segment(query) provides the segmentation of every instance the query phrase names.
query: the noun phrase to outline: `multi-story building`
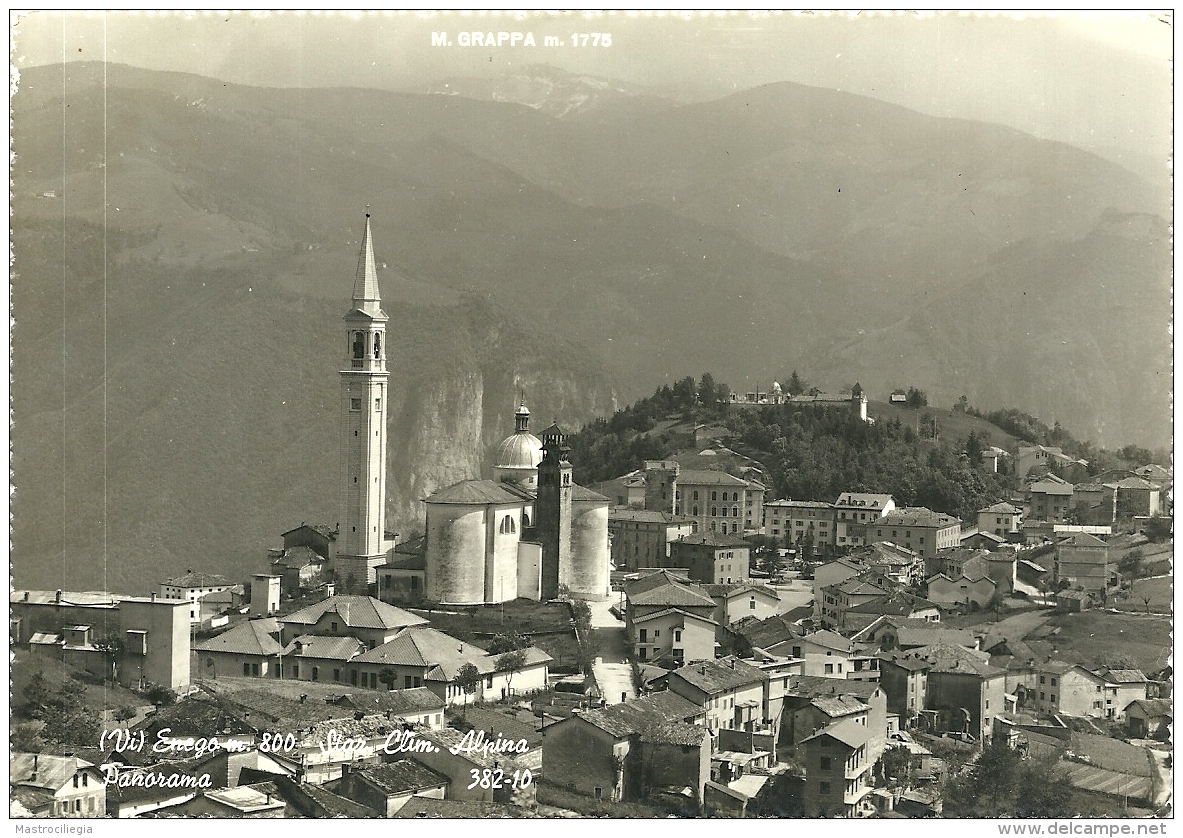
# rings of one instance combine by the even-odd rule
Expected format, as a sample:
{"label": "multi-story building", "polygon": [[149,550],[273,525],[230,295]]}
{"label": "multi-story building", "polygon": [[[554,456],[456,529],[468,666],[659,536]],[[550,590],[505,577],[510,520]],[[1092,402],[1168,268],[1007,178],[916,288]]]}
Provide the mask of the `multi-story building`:
{"label": "multi-story building", "polygon": [[843,719],[802,740],[806,773],[803,800],[806,817],[861,817],[874,811],[874,806],[868,798],[873,786],[870,780],[874,762],[869,756],[867,744],[869,733],[866,725],[855,719]]}
{"label": "multi-story building", "polygon": [[834,503],[835,519],[835,542],[839,550],[859,546],[867,543],[867,526],[896,508],[894,498],[887,494],[843,492]]}
{"label": "multi-story building", "polygon": [[1114,524],[1117,517],[1117,483],[1092,482],[1083,484],[1075,484],[1073,488],[1073,507],[1078,521],[1083,525],[1105,526]]}
{"label": "multi-story building", "polygon": [[872,541],[887,540],[919,554],[926,559],[935,555],[938,551],[958,547],[960,542],[961,524],[958,518],[934,512],[924,507],[914,507],[893,510],[880,518],[867,527],[867,538]]}
{"label": "multi-story building", "polygon": [[707,584],[722,584],[745,583],[749,580],[750,544],[737,536],[713,532],[706,532],[683,537],[669,544],[669,557],[664,566],[685,569],[689,578],[696,582]]}
{"label": "multi-story building", "polygon": [[718,625],[713,618],[717,605],[703,589],[666,569],[632,582],[627,588],[626,630],[636,659],[640,661],[668,661],[678,665],[690,660],[713,659]]}
{"label": "multi-story building", "polygon": [[763,534],[777,539],[779,543],[787,546],[801,542],[808,532],[812,534],[815,549],[825,553],[836,544],[835,504],[819,501],[798,501],[784,499],[764,502]]}
{"label": "multi-story building", "polygon": [[13,752],[10,756],[10,784],[13,815],[17,814],[18,806],[31,816],[51,818],[100,818],[105,816],[106,804],[106,788],[103,773],[91,763],[73,756]]}
{"label": "multi-story building", "polygon": [[1003,537],[1021,531],[1023,509],[1003,501],[978,510],[977,515],[977,526],[979,531],[992,533]]}
{"label": "multi-story building", "polygon": [[1068,514],[1073,504],[1073,485],[1060,480],[1048,478],[1028,485],[1024,493],[1027,505],[1025,519],[1029,521],[1040,521],[1056,523],[1067,523]]}
{"label": "multi-story building", "polygon": [[694,469],[686,469],[679,472],[676,479],[675,513],[697,520],[699,532],[722,532],[739,535],[745,532],[756,532],[762,526],[764,486],[757,481],[737,477],[721,471]]}
{"label": "multi-story building", "polygon": [[616,506],[609,511],[608,528],[611,538],[611,557],[616,570],[678,566],[669,562],[671,542],[694,535],[697,524],[693,519],[666,512],[622,507]]}
{"label": "multi-story building", "polygon": [[770,676],[760,669],[734,657],[694,661],[668,674],[668,689],[704,710],[704,723],[715,737],[720,730],[740,730],[750,732],[770,732],[779,729],[780,718],[771,719],[769,715],[767,682]]}
{"label": "multi-story building", "polygon": [[1113,718],[1117,712],[1115,708],[1116,688],[1107,682],[1106,678],[1077,664],[1061,661],[1050,660],[1034,666],[1035,681],[1029,691],[1030,701],[1036,710],[1047,713],[1061,713],[1072,716],[1089,716],[1101,718]]}
{"label": "multi-story building", "polygon": [[232,588],[234,584],[221,575],[196,572],[190,570],[184,575],[168,579],[160,585],[159,596],[164,599],[177,600],[186,600],[190,602],[189,615],[190,622],[198,623],[202,621],[201,600],[209,594],[223,592]]}
{"label": "multi-story building", "polygon": [[1053,569],[1053,580],[1055,584],[1066,583],[1072,587],[1080,587],[1087,591],[1100,592],[1106,590],[1109,575],[1108,556],[1108,545],[1102,539],[1087,533],[1075,533],[1060,540],[1056,545]]}
{"label": "multi-story building", "polygon": [[1159,488],[1150,482],[1139,477],[1130,477],[1117,482],[1116,499],[1116,508],[1117,517],[1124,518],[1158,516],[1161,511],[1161,498]]}

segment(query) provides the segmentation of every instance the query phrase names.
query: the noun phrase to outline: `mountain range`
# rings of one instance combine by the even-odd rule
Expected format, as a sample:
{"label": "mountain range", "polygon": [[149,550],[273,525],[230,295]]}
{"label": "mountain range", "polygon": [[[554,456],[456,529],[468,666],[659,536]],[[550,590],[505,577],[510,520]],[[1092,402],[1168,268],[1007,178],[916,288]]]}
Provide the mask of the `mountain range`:
{"label": "mountain range", "polygon": [[1103,445],[1165,445],[1170,436],[1170,251],[1165,190],[1098,156],[996,125],[932,117],[863,97],[782,82],[708,102],[680,104],[628,85],[536,67],[500,84],[450,79],[416,92],[242,87],[203,77],[81,62],[24,70],[12,102],[13,360],[14,572],[22,584],[49,587],[136,585],[191,566],[214,572],[256,567],[282,531],[304,520],[337,521],[335,416],[341,325],[366,206],[370,209],[385,308],[390,314],[392,393],[390,527],[406,533],[418,526],[420,498],[439,486],[481,473],[523,390],[535,415],[576,425],[675,378],[708,370],[740,392],[796,369],[825,390],[858,382],[874,396],[900,386],[922,386],[934,403],[1019,407]]}

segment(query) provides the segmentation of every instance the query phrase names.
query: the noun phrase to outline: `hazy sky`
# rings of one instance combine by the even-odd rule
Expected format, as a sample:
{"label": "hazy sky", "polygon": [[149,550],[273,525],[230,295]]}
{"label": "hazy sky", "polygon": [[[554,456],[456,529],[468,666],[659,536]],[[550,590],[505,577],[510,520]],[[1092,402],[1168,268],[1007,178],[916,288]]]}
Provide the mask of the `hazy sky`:
{"label": "hazy sky", "polygon": [[[649,86],[663,94],[692,100],[783,79],[868,95],[928,113],[1001,122],[1041,136],[1096,147],[1115,146],[1164,160],[1170,149],[1172,21],[1168,13],[1057,13],[1045,15],[893,13],[752,15],[747,13],[666,15],[535,12],[527,14],[307,13],[128,13],[38,12],[15,16],[12,57],[16,68],[60,61],[101,58],[143,67],[187,71],[247,84],[405,88],[453,75],[497,75],[538,62]],[[532,32],[538,46],[432,47],[431,31],[447,31],[455,45],[460,31]],[[574,47],[569,41],[574,32],[608,32],[611,47]],[[565,39],[564,47],[543,47],[545,34]]]}

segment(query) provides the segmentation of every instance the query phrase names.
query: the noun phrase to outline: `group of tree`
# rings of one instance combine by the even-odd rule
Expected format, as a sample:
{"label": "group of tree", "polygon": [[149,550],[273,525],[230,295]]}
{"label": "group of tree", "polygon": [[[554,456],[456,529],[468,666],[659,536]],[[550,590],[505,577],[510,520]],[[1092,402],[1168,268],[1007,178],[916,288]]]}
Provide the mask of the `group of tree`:
{"label": "group of tree", "polygon": [[68,745],[95,747],[103,728],[102,719],[82,702],[84,691],[77,685],[67,682],[62,684],[55,691],[41,672],[35,672],[22,690],[23,712],[27,718],[45,722],[36,736],[43,745]]}
{"label": "group of tree", "polygon": [[999,738],[986,746],[971,765],[946,781],[944,789],[944,816],[949,817],[995,817],[1004,816],[1053,818],[1070,817],[1076,814],[1071,792],[1062,770],[1057,768],[1054,760],[1025,759]]}

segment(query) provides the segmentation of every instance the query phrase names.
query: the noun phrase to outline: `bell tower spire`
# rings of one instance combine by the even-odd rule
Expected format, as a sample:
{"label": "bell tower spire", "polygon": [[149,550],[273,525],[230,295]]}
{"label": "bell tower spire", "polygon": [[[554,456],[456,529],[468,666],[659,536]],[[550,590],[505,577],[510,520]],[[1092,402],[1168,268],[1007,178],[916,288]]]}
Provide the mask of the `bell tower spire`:
{"label": "bell tower spire", "polygon": [[342,382],[342,471],[341,500],[343,507],[334,568],[338,582],[351,592],[365,592],[366,586],[376,580],[375,568],[385,562],[385,511],[387,432],[385,420],[388,384],[385,332],[387,316],[382,310],[376,272],[369,213],[367,213],[354,281],[350,309],[344,316],[347,340],[345,363],[339,374]]}

